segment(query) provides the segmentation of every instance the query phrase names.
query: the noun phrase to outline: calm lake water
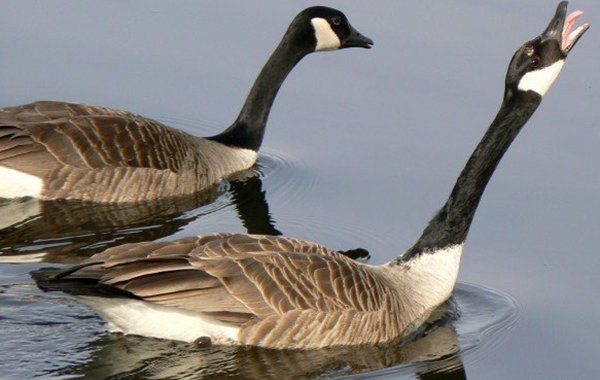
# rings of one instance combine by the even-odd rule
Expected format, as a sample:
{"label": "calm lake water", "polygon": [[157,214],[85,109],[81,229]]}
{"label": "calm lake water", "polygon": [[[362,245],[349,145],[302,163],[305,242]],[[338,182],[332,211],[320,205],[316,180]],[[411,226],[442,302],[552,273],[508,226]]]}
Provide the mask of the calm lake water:
{"label": "calm lake water", "polygon": [[[481,202],[464,252],[459,284],[451,301],[439,310],[439,318],[407,345],[356,350],[325,350],[308,354],[245,349],[194,348],[177,343],[106,334],[98,317],[66,295],[38,291],[27,273],[37,268],[77,262],[110,245],[152,239],[171,239],[215,231],[281,233],[318,242],[335,249],[366,248],[374,265],[389,261],[411,245],[435,210],[445,201],[453,182],[499,107],[506,67],[517,46],[544,30],[558,2],[545,0],[492,2],[452,1],[343,1],[327,2],[343,10],[356,28],[376,41],[373,50],[354,49],[306,57],[287,79],[274,105],[258,167],[199,196],[127,207],[90,207],[81,203],[23,201],[0,204],[0,261],[24,261],[18,264],[0,263],[0,378],[61,377],[119,378],[129,375],[152,378],[219,377],[259,378],[352,376],[358,374],[369,378],[474,379],[530,378],[535,379],[595,378],[599,375],[600,265],[600,126],[600,70],[599,3],[592,0],[571,1],[570,9],[583,9],[592,27],[573,51],[560,78],[502,161]],[[267,2],[116,1],[92,2],[4,0],[0,18],[0,107],[44,99],[69,100],[131,110],[201,136],[218,132],[234,119],[254,78],[292,18],[304,5],[289,1]]]}

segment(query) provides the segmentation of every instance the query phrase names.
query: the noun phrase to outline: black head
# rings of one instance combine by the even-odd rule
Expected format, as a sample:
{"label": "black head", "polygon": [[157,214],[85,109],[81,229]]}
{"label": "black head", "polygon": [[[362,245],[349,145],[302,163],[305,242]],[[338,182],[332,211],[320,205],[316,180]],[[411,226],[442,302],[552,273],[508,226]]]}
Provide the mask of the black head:
{"label": "black head", "polygon": [[291,25],[289,30],[301,40],[297,43],[310,46],[312,51],[321,51],[334,50],[351,47],[357,47],[370,48],[373,44],[372,40],[364,36],[351,26],[346,16],[340,11],[332,8],[321,6],[314,6],[304,10],[297,15]]}
{"label": "black head", "polygon": [[584,24],[572,31],[573,26],[578,18],[584,13],[576,11],[567,16],[567,0],[559,4],[555,14],[546,30],[541,34],[518,49],[513,57],[509,66],[506,78],[506,94],[512,94],[517,91],[526,92],[532,92],[540,96],[544,96],[558,76],[570,51],[589,27],[589,24]]}

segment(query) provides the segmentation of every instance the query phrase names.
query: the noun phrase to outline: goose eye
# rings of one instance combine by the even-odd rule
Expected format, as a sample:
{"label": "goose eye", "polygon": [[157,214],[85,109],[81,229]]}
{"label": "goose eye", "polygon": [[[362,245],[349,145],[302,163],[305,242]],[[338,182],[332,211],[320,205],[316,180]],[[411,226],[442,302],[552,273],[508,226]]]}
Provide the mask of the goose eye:
{"label": "goose eye", "polygon": [[531,46],[527,46],[525,51],[527,55],[527,56],[532,57],[534,55],[535,51],[535,49]]}
{"label": "goose eye", "polygon": [[341,24],[341,17],[339,16],[334,16],[331,18],[332,24],[337,26]]}
{"label": "goose eye", "polygon": [[531,65],[534,69],[535,68],[539,67],[540,63],[540,59],[537,57],[532,57],[531,61]]}

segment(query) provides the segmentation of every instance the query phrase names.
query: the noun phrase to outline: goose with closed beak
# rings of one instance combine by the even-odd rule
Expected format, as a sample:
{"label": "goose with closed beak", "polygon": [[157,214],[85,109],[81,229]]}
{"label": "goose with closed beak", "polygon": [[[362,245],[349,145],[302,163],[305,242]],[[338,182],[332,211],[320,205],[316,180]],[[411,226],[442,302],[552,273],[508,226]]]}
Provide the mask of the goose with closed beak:
{"label": "goose with closed beak", "polygon": [[352,27],[343,12],[327,7],[318,6],[305,9],[295,17],[281,41],[259,74],[235,122],[221,133],[211,137],[199,138],[169,127],[156,121],[128,112],[103,107],[63,102],[43,101],[15,107],[0,109],[0,198],[30,197],[44,199],[66,199],[99,202],[133,202],[185,195],[198,192],[226,177],[254,165],[262,142],[269,113],[278,90],[289,73],[302,58],[312,52],[357,47],[370,48],[373,42]]}
{"label": "goose with closed beak", "polygon": [[447,201],[431,220],[416,243],[397,258],[383,265],[376,266],[360,263],[315,243],[287,237],[221,233],[165,242],[152,242],[119,246],[98,254],[85,263],[65,270],[42,269],[31,274],[43,290],[60,290],[74,294],[91,307],[105,320],[111,331],[192,342],[198,339],[225,345],[248,345],[281,349],[306,349],[391,342],[412,334],[451,294],[457,279],[463,246],[481,196],[496,167],[516,136],[533,114],[557,76],[573,46],[588,28],[586,23],[571,33],[572,25],[582,13],[576,12],[566,17],[567,3],[562,2],[546,31],[518,49],[511,60],[506,77],[504,96],[499,112],[462,170]]}

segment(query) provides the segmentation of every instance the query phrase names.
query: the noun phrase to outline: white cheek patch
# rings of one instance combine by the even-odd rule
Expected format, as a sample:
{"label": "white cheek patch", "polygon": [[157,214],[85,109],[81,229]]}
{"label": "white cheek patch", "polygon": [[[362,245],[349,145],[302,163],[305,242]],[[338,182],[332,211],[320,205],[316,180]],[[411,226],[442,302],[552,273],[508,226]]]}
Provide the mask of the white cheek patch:
{"label": "white cheek patch", "polygon": [[325,19],[321,18],[312,18],[311,22],[314,28],[317,42],[316,46],[315,51],[322,51],[339,49],[341,45],[340,39],[337,35],[333,30],[330,25]]}
{"label": "white cheek patch", "polygon": [[518,85],[518,89],[522,91],[527,91],[532,90],[542,96],[544,96],[550,88],[558,76],[562,69],[565,62],[564,60],[560,60],[550,66],[535,71],[529,72],[522,77]]}
{"label": "white cheek patch", "polygon": [[10,199],[24,197],[39,197],[42,191],[43,185],[43,181],[38,177],[31,175],[12,169],[0,166],[0,198],[6,198]]}

